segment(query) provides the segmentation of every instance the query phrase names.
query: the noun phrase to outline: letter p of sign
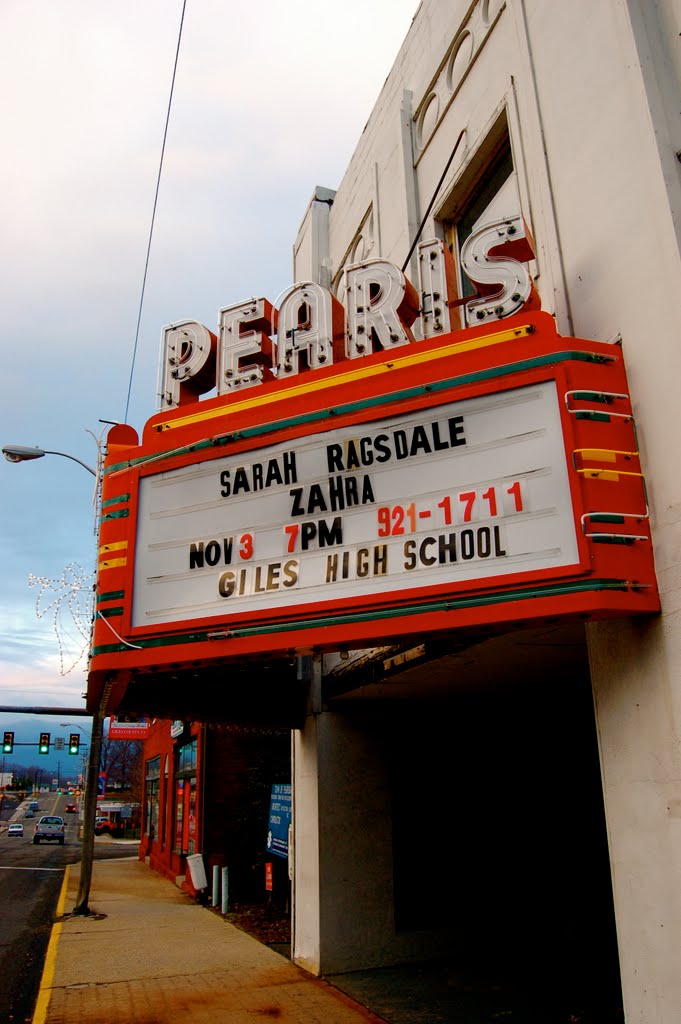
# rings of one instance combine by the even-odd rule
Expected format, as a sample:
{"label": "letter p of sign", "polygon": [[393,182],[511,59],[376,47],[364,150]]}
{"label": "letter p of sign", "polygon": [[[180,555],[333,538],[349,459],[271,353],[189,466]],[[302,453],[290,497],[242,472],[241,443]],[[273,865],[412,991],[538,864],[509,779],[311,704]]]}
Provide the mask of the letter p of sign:
{"label": "letter p of sign", "polygon": [[217,337],[204,326],[193,320],[167,326],[163,331],[163,353],[160,374],[160,409],[179,406],[194,401],[201,395],[215,387]]}

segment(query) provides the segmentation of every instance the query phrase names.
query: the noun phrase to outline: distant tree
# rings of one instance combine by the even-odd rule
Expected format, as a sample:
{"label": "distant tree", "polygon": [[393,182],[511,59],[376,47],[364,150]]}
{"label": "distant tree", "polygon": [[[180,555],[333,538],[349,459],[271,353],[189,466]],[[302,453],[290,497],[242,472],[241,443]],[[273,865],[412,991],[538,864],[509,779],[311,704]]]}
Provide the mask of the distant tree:
{"label": "distant tree", "polygon": [[139,793],[141,786],[141,764],[142,746],[141,742],[133,740],[111,740],[107,739],[102,740],[102,750],[100,766],[100,770],[106,773],[107,781],[107,786],[115,785],[126,790],[136,789]]}

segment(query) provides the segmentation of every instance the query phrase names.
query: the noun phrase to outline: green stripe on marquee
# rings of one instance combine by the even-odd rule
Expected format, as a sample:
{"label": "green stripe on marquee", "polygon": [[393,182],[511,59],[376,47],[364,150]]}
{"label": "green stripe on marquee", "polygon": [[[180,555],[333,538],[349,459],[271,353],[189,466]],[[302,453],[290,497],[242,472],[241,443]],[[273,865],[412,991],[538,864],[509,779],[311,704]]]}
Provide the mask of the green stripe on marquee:
{"label": "green stripe on marquee", "polygon": [[[309,628],[320,628],[393,618],[406,617],[431,612],[446,612],[531,599],[560,596],[597,591],[627,591],[630,585],[626,580],[612,579],[597,579],[589,581],[578,581],[534,587],[530,589],[510,591],[476,597],[448,599],[374,611],[333,615],[321,615],[314,618],[257,626],[229,629],[228,638],[240,638],[296,631]],[[220,627],[216,627],[208,632],[194,633],[147,639],[135,639],[135,645],[144,650],[213,640]],[[93,648],[91,656],[128,650],[127,644],[107,644]]]}
{"label": "green stripe on marquee", "polygon": [[129,517],[130,512],[129,509],[123,509],[108,513],[101,516],[101,522],[104,522],[119,519],[125,518]]}
{"label": "green stripe on marquee", "polygon": [[102,509],[109,507],[113,505],[118,504],[125,503],[129,501],[131,496],[130,493],[125,493],[117,496],[106,499],[101,504]]}

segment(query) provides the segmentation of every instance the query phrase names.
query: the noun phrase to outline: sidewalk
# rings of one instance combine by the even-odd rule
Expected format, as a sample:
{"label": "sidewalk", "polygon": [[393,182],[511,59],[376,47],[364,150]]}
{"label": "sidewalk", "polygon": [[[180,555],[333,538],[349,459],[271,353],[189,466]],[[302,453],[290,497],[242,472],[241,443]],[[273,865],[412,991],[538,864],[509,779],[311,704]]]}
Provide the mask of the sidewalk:
{"label": "sidewalk", "polygon": [[33,1024],[102,1024],[108,1020],[121,1024],[241,1024],[270,1019],[299,1024],[377,1024],[383,1020],[329,984],[301,970],[285,958],[200,905],[138,860],[134,858],[96,862],[89,904],[93,916],[70,917],[77,895],[79,875],[77,866],[67,868],[47,955]]}

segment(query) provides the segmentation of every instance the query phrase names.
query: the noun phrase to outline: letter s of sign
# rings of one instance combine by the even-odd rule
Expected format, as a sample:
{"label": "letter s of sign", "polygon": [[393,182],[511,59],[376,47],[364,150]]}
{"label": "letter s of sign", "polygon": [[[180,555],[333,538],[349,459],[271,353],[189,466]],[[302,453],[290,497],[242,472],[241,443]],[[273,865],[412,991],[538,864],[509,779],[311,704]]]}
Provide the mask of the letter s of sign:
{"label": "letter s of sign", "polygon": [[472,326],[484,321],[506,317],[523,309],[533,308],[540,304],[528,270],[518,259],[529,260],[534,257],[534,248],[522,216],[516,215],[486,224],[474,231],[465,241],[461,250],[461,266],[478,290],[479,297],[468,300],[465,306],[467,324]]}

